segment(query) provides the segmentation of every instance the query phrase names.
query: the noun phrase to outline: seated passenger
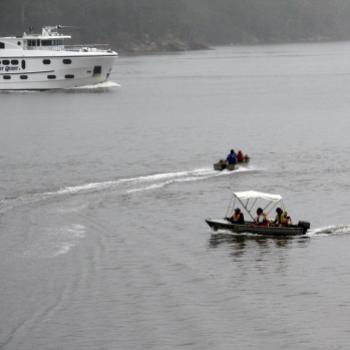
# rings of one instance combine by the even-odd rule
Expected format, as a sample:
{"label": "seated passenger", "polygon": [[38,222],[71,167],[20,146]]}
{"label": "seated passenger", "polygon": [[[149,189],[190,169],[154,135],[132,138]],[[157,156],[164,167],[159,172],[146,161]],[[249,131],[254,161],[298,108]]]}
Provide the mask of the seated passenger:
{"label": "seated passenger", "polygon": [[270,221],[269,220],[268,215],[264,212],[262,208],[258,208],[256,214],[257,212],[257,218],[256,216],[255,222],[257,225],[268,226]]}
{"label": "seated passenger", "polygon": [[279,207],[277,208],[276,209],[276,214],[277,214],[274,221],[274,224],[286,226],[286,225],[290,224],[291,220],[287,212],[283,210]]}
{"label": "seated passenger", "polygon": [[226,159],[228,164],[231,165],[235,165],[237,162],[237,157],[235,151],[232,149]]}
{"label": "seated passenger", "polygon": [[245,223],[244,219],[244,215],[239,208],[236,208],[230,220],[233,223],[239,224],[243,224]]}
{"label": "seated passenger", "polygon": [[244,156],[242,151],[240,149],[237,154],[237,162],[243,162],[244,160]]}

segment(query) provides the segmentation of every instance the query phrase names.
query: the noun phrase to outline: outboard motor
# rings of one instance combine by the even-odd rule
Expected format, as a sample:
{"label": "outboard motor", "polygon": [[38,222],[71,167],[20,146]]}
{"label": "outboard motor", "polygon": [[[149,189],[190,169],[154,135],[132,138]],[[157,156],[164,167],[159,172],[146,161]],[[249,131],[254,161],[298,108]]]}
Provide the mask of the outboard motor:
{"label": "outboard motor", "polygon": [[303,230],[303,234],[305,234],[310,227],[311,226],[309,222],[303,221],[299,221],[297,226],[302,228]]}

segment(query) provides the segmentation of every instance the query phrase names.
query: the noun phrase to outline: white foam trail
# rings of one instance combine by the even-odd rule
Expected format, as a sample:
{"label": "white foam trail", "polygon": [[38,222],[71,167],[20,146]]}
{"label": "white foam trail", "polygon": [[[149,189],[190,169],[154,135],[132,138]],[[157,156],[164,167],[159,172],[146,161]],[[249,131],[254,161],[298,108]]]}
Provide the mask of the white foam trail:
{"label": "white foam trail", "polygon": [[128,178],[123,178],[111,181],[97,182],[93,182],[81,185],[73,186],[69,186],[53,191],[34,193],[30,193],[17,197],[5,199],[1,200],[1,212],[5,212],[16,207],[48,199],[53,197],[86,194],[109,190],[119,189],[125,193],[134,193],[158,189],[175,183],[196,181],[200,181],[221,176],[230,176],[239,173],[257,171],[257,169],[249,167],[242,167],[234,171],[224,171],[218,172],[210,168],[202,168],[186,171],[171,172],[154,174]]}
{"label": "white foam trail", "polygon": [[212,236],[223,235],[227,236],[225,235],[235,236],[240,235],[241,237],[242,233],[239,234],[232,231],[223,229],[219,229],[215,231],[209,228],[209,231]]}
{"label": "white foam trail", "polygon": [[79,240],[80,240],[86,237],[86,229],[84,225],[80,224],[75,224],[63,227],[57,232],[55,232],[49,236],[49,239],[53,241],[54,247],[48,249],[46,253],[46,257],[55,257],[60,255],[67,254],[74,246],[78,244]]}
{"label": "white foam trail", "polygon": [[89,192],[99,190],[104,190],[122,184],[135,183],[152,182],[169,178],[178,177],[188,174],[188,172],[179,172],[177,173],[169,173],[150,175],[131,178],[120,179],[115,181],[95,182],[77,186],[68,186],[64,188],[54,192],[47,192],[43,195],[57,195],[76,194],[82,192]]}
{"label": "white foam trail", "polygon": [[[117,186],[121,184],[126,184],[150,182],[155,182],[161,180],[175,178],[185,176],[192,173],[190,171],[185,171],[181,172],[165,173],[143,176],[130,178],[126,178],[113,181],[95,182],[77,186],[69,186],[64,188],[57,191],[50,192],[46,192],[42,195],[52,196],[53,195],[58,195],[75,194],[83,192],[89,192],[99,190],[103,190],[108,189],[114,186]],[[193,172],[200,173],[201,169],[198,169]]]}
{"label": "white foam trail", "polygon": [[[224,175],[224,171],[220,173],[214,171],[209,168],[194,169],[196,170],[164,173],[128,178],[124,178],[113,181],[97,182],[90,183],[82,185],[74,186],[68,186],[57,191],[47,192],[40,194],[44,196],[65,195],[83,193],[98,191],[109,189],[123,184],[129,185],[145,183],[156,182],[167,180],[181,178],[191,177],[195,176],[194,179],[200,179],[204,176],[213,176]],[[167,184],[167,181],[163,184],[156,184],[160,186],[153,187],[155,188],[162,187]],[[225,174],[229,174],[229,172],[225,173]]]}
{"label": "white foam trail", "polygon": [[155,184],[145,187],[133,189],[127,191],[125,192],[129,194],[139,192],[152,190],[157,189],[164,187],[169,184],[173,182],[172,181],[168,181],[163,183],[157,184]]}
{"label": "white foam trail", "polygon": [[224,171],[218,172],[210,168],[202,168],[186,171],[172,172],[155,174],[129,178],[124,178],[113,181],[96,182],[75,186],[69,186],[54,192],[47,192],[41,195],[47,196],[76,194],[100,191],[119,186],[123,184],[129,186],[138,185],[144,183],[153,183],[144,187],[128,189],[126,192],[131,193],[160,188],[171,184],[175,182],[199,181],[214,177],[231,175],[238,173],[257,171],[254,168],[242,167],[234,171]]}
{"label": "white foam trail", "polygon": [[[235,236],[240,237],[244,236],[249,238],[250,237],[254,237],[258,238],[263,237],[265,236],[256,233],[244,232],[237,233],[227,229],[228,230],[223,229],[219,229],[216,231],[214,231],[209,228],[209,231],[212,236]],[[270,238],[269,236],[268,238]]]}
{"label": "white foam trail", "polygon": [[107,182],[95,183],[89,183],[84,185],[76,186],[69,186],[57,191],[53,192],[46,192],[42,195],[49,195],[47,196],[55,195],[59,195],[74,194],[82,192],[86,192],[99,190],[103,190],[109,188],[114,185],[118,184],[121,181],[105,181]]}
{"label": "white foam trail", "polygon": [[42,91],[38,90],[0,90],[0,94],[21,94],[26,93],[24,94],[33,93],[39,93]]}
{"label": "white foam trail", "polygon": [[[61,255],[67,254],[74,245],[75,244],[69,243],[65,243],[60,247],[59,247],[57,251],[54,253],[53,253],[51,257],[55,257]],[[46,256],[49,257],[51,256]]]}
{"label": "white foam trail", "polygon": [[171,184],[178,182],[189,182],[193,181],[202,180],[209,178],[211,176],[206,176],[208,177],[200,177],[202,178],[194,177],[189,177],[181,179],[176,179],[170,180],[157,184],[155,184],[148,186],[145,187],[128,190],[127,193],[133,193],[137,192],[153,190],[155,189],[162,188]]}
{"label": "white foam trail", "polygon": [[350,232],[350,225],[330,225],[328,226],[322,227],[309,230],[306,235],[311,237],[314,236],[320,237],[321,236],[325,236],[341,234],[349,234]]}
{"label": "white foam trail", "polygon": [[159,183],[150,185],[143,187],[127,190],[128,194],[145,191],[153,190],[165,187],[174,183],[200,181],[215,177],[224,176],[230,175],[234,173],[252,171],[252,169],[242,167],[234,171],[235,172],[229,171],[223,171],[219,172],[215,171],[210,168],[197,169],[192,171],[175,173],[175,177],[172,173],[162,175],[168,175],[156,178],[163,180],[163,179],[170,178],[169,180]]}
{"label": "white foam trail", "polygon": [[167,179],[170,178],[174,178],[178,177],[185,176],[191,173],[191,171],[184,171],[180,172],[165,173],[150,175],[137,177],[133,178],[125,179],[120,180],[123,182],[134,182],[136,183],[149,182]]}
{"label": "white foam trail", "polygon": [[106,81],[108,82],[103,82],[98,84],[82,86],[80,87],[68,88],[64,90],[89,90],[104,89],[121,87],[122,86],[118,83],[110,81]]}

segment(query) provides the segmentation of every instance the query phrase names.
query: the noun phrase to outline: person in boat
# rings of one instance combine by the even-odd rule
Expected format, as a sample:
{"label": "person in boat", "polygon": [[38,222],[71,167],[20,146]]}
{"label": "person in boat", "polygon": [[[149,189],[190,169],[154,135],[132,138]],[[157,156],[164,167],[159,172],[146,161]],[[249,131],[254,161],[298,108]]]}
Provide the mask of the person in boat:
{"label": "person in boat", "polygon": [[243,162],[245,158],[244,157],[243,153],[240,149],[237,154],[237,161],[238,163]]}
{"label": "person in boat", "polygon": [[255,219],[255,223],[258,225],[267,226],[269,225],[270,221],[268,217],[267,213],[264,212],[263,209],[259,207],[256,212],[257,216]]}
{"label": "person in boat", "polygon": [[234,212],[233,214],[229,220],[233,223],[240,224],[245,224],[244,215],[240,209],[241,208],[235,208]]}
{"label": "person in boat", "polygon": [[235,165],[237,162],[237,156],[234,150],[232,148],[226,159],[228,164],[231,165]]}
{"label": "person in boat", "polygon": [[285,226],[289,225],[291,221],[290,217],[289,217],[287,212],[279,207],[277,208],[276,209],[276,216],[274,222],[274,224]]}

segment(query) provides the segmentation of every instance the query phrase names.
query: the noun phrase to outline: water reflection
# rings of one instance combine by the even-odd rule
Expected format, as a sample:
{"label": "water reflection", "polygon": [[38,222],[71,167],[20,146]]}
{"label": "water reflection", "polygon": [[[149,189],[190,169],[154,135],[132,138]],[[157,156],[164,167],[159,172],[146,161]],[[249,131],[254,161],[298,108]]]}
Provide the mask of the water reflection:
{"label": "water reflection", "polygon": [[249,250],[255,247],[259,248],[259,253],[262,254],[267,253],[265,254],[271,253],[271,249],[275,248],[280,249],[288,249],[293,244],[297,243],[299,248],[307,245],[310,239],[310,238],[306,236],[300,237],[267,237],[259,235],[236,234],[224,233],[217,234],[212,234],[209,239],[209,248],[216,248],[221,245],[226,245],[230,246],[233,250],[232,255],[236,257],[242,256]]}

